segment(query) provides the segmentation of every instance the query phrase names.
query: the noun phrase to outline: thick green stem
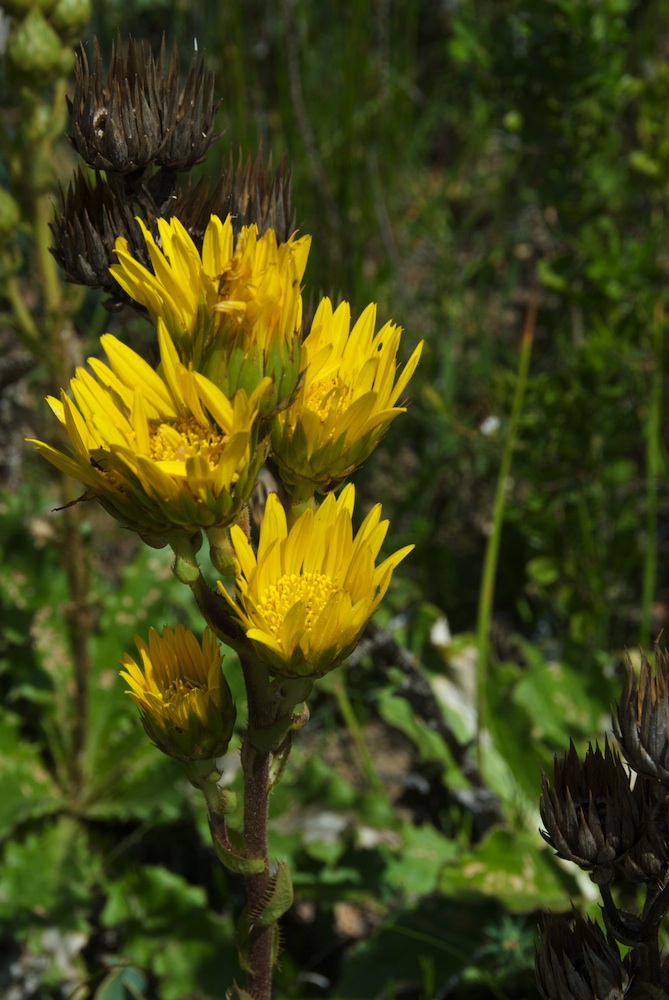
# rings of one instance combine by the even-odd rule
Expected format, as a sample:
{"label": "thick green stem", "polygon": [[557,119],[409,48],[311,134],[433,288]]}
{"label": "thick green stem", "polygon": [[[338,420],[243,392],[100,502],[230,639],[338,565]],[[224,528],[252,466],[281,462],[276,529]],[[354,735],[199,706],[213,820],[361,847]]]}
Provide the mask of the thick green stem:
{"label": "thick green stem", "polygon": [[491,530],[487,541],[478,603],[477,624],[478,675],[477,680],[477,750],[480,774],[485,775],[484,763],[483,740],[487,722],[487,690],[490,625],[492,616],[495,583],[506,500],[507,485],[528,376],[532,348],[537,305],[534,297],[529,306],[521,340],[519,364],[511,413],[503,450],[494,499]]}

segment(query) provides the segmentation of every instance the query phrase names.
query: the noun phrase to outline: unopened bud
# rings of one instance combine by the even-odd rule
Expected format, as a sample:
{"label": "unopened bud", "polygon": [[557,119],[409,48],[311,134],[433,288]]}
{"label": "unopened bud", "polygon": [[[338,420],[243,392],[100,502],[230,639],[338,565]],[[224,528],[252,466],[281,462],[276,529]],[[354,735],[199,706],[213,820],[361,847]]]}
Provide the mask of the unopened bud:
{"label": "unopened bud", "polygon": [[37,8],[32,8],[24,19],[12,25],[7,42],[7,55],[8,61],[13,70],[24,77],[37,77],[40,82],[58,75],[67,68],[64,64],[64,56],[70,56],[69,52],[63,49],[62,43],[57,33]]}
{"label": "unopened bud", "polygon": [[74,38],[81,34],[91,17],[91,5],[90,0],[58,0],[49,17],[50,23],[61,36],[68,38]]}

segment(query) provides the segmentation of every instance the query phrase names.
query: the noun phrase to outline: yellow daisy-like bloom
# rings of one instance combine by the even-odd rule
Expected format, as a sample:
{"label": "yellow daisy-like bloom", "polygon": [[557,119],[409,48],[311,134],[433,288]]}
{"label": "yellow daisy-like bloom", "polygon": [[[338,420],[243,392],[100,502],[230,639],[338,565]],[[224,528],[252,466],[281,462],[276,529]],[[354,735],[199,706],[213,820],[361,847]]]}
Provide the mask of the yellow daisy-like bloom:
{"label": "yellow daisy-like bloom", "polygon": [[205,232],[201,256],[184,226],[176,219],[158,221],[160,248],[147,228],[140,221],[155,274],[134,259],[124,238],[116,240],[118,263],[109,269],[126,293],[147,308],[155,324],[160,317],[166,324],[182,360],[213,379],[229,395],[240,387],[250,393],[264,374],[276,380],[273,404],[290,396],[298,379],[300,356],[299,335],[302,323],[301,283],[308,257],[311,237],[293,235],[286,243],[278,244],[275,232],[269,229],[260,236],[256,225],[243,227],[235,245],[231,217],[224,221],[213,215]]}
{"label": "yellow daisy-like bloom", "polygon": [[315,489],[323,491],[334,488],[365,460],[377,445],[393,419],[407,408],[396,404],[414,372],[422,350],[423,341],[417,346],[397,380],[397,356],[402,329],[389,322],[375,334],[376,306],[369,305],[351,330],[349,304],[343,303],[333,312],[330,300],[326,298],[320,303],[303,346],[304,379],[293,403],[273,420],[272,451],[284,482],[296,497],[303,498]]}
{"label": "yellow daisy-like bloom", "polygon": [[127,692],[139,709],[145,730],[154,743],[165,753],[185,762],[219,757],[226,753],[235,721],[235,710],[230,690],[221,669],[222,657],[219,646],[212,632],[206,629],[200,644],[195,635],[179,624],[175,630],[165,627],[160,635],[155,629],[150,629],[148,644],[138,636],[134,637],[140,659],[140,665],[128,654],[123,654],[121,675],[131,687]]}
{"label": "yellow daisy-like bloom", "polygon": [[317,510],[307,509],[288,531],[285,513],[277,495],[270,493],[261,527],[257,556],[240,527],[230,529],[236,556],[236,600],[229,596],[221,582],[219,586],[257,653],[274,675],[291,678],[323,675],[341,663],[355,647],[366,624],[387,591],[394,568],[413,549],[412,545],[402,548],[376,566],[376,561],[390,522],[380,520],[381,504],[374,506],[354,537],[352,526],[355,490],[348,484],[337,498],[331,493]]}
{"label": "yellow daisy-like bloom", "polygon": [[269,378],[260,384],[250,398],[241,390],[230,401],[214,384],[200,374],[186,369],[179,361],[163,323],[159,322],[158,334],[161,352],[161,369],[157,372],[136,353],[109,334],[100,338],[110,365],[92,357],[89,361],[93,374],[80,367],[71,381],[72,399],[63,390],[60,399],[49,397],[48,402],[68,433],[72,447],[62,451],[44,442],[33,441],[40,453],[59,469],[88,486],[84,499],[96,499],[124,525],[152,538],[159,545],[174,527],[189,532],[214,526],[225,526],[235,521],[253,489],[255,478],[265,457],[265,446],[258,442],[258,412],[262,395],[269,387]]}

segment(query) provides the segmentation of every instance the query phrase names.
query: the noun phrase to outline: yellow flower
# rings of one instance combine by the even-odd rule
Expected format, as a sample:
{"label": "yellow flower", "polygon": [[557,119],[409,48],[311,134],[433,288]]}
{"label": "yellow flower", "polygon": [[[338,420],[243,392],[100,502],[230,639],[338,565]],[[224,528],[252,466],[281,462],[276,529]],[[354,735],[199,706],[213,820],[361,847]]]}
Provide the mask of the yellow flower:
{"label": "yellow flower", "polygon": [[141,666],[128,654],[123,654],[121,675],[131,687],[127,692],[139,709],[145,730],[154,743],[165,753],[185,762],[219,757],[226,753],[235,722],[235,711],[230,690],[221,668],[222,654],[213,633],[206,629],[200,644],[194,634],[179,624],[175,630],[165,627],[161,634],[150,628],[148,644],[138,636],[134,637],[141,662]]}
{"label": "yellow flower", "polygon": [[201,256],[184,226],[175,218],[157,221],[161,247],[140,221],[155,274],[143,267],[129,252],[127,240],[119,238],[115,246],[119,263],[109,269],[128,295],[147,308],[155,324],[161,318],[166,324],[184,364],[191,364],[212,379],[228,395],[243,387],[249,395],[264,375],[273,377],[276,389],[262,402],[265,413],[292,394],[299,374],[302,315],[301,284],[312,238],[292,236],[286,243],[277,244],[276,233],[270,229],[259,236],[257,226],[244,226],[235,244],[231,217],[224,221],[213,215],[205,232]]}
{"label": "yellow flower", "polygon": [[377,445],[393,419],[407,408],[396,404],[416,368],[424,343],[417,346],[396,381],[397,355],[402,329],[389,322],[375,334],[376,310],[374,303],[368,306],[351,330],[350,323],[350,306],[344,302],[333,312],[330,300],[326,298],[320,303],[303,346],[304,378],[293,404],[275,417],[272,434],[272,451],[284,481],[293,494],[303,498],[315,489],[323,491],[335,488],[365,460]]}
{"label": "yellow flower", "polygon": [[186,369],[179,361],[163,323],[159,322],[158,334],[161,352],[161,368],[156,372],[141,357],[110,334],[100,339],[109,359],[109,366],[94,357],[88,360],[94,374],[80,367],[71,382],[72,399],[62,390],[60,401],[50,396],[49,403],[70,437],[71,447],[63,451],[43,442],[33,441],[40,453],[59,469],[88,486],[84,499],[97,499],[115,517],[126,526],[155,539],[157,544],[174,528],[189,532],[234,523],[253,489],[255,478],[265,456],[265,447],[258,443],[257,419],[260,400],[270,381],[266,378],[249,398],[242,390],[230,400],[204,376]]}
{"label": "yellow flower", "polygon": [[387,591],[394,568],[414,547],[406,546],[376,565],[376,560],[388,527],[388,521],[380,521],[381,504],[372,508],[354,538],[352,524],[355,489],[349,484],[337,499],[331,493],[317,510],[307,509],[288,531],[285,513],[276,493],[268,497],[256,556],[243,531],[235,525],[230,532],[236,555],[236,600],[230,597],[221,582],[219,586],[260,658],[274,675],[292,678],[325,674],[344,660],[355,647],[366,624]]}
{"label": "yellow flower", "polygon": [[122,237],[117,238],[115,250],[119,263],[111,266],[110,271],[125,292],[149,311],[155,325],[161,317],[181,349],[188,341],[182,334],[194,335],[202,313],[206,316],[210,314],[218,300],[218,276],[233,254],[233,232],[230,216],[224,222],[213,216],[206,232],[201,256],[185,228],[175,217],[169,221],[158,219],[160,247],[140,218],[136,219],[144,235],[154,274],[134,258],[128,248],[128,241]]}

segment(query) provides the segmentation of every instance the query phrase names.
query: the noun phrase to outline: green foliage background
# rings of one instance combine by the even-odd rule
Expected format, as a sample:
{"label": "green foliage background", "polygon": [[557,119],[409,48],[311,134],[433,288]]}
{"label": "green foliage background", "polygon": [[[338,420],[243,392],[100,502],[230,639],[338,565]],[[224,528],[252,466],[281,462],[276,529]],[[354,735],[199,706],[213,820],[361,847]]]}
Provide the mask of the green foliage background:
{"label": "green foliage background", "polygon": [[[390,546],[416,542],[379,617],[421,666],[445,720],[441,729],[430,724],[400,666],[369,649],[320,688],[272,804],[272,851],[293,865],[298,900],[286,923],[276,997],[533,997],[532,940],[538,912],[593,902],[587,886],[559,868],[537,835],[539,770],[568,745],[601,737],[620,687],[622,649],[651,645],[669,617],[664,309],[667,294],[669,161],[669,4],[664,0],[486,0],[437,4],[412,0],[165,2],[94,2],[92,25],[107,55],[117,29],[158,45],[162,31],[178,40],[186,63],[193,37],[217,75],[223,136],[201,169],[215,177],[231,151],[255,152],[258,145],[290,160],[299,227],[314,236],[306,286],[362,309],[369,301],[405,327],[404,357],[422,337],[427,345],[411,390],[411,406],[355,480],[366,504],[381,500],[392,524]],[[163,554],[139,548],[96,511],[87,511],[84,527],[93,580],[91,656],[95,667],[84,775],[71,770],[72,668],[63,613],[69,590],[54,539],[58,494],[40,463],[19,444],[24,435],[45,433],[45,367],[3,392],[0,606],[0,990],[13,997],[190,1000],[219,997],[237,973],[232,929],[243,900],[242,886],[216,866],[201,803],[178,769],[149,745],[117,676],[117,659],[148,626],[197,621]],[[472,779],[458,750],[474,737],[477,602],[497,475],[517,378],[520,334],[532,294],[539,296],[533,355],[505,505],[486,696],[490,732],[484,788]],[[104,330],[145,337],[88,293],[75,322],[88,352]],[[75,159],[63,142],[59,168],[66,183]],[[0,332],[8,356],[16,346],[6,314]],[[13,94],[2,75],[2,112],[11,112]],[[18,197],[9,163],[2,163],[0,179]],[[485,794],[499,805],[496,824],[486,819]]]}

